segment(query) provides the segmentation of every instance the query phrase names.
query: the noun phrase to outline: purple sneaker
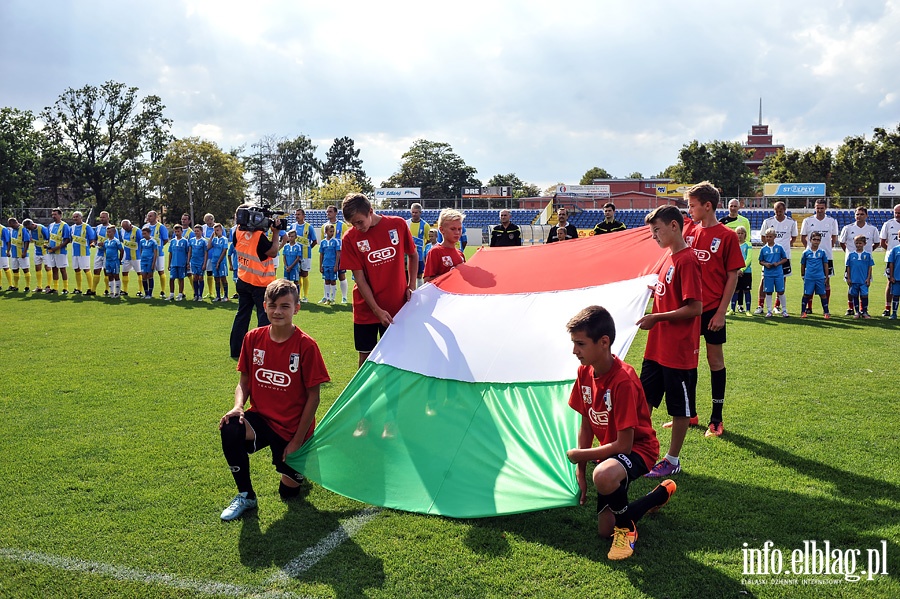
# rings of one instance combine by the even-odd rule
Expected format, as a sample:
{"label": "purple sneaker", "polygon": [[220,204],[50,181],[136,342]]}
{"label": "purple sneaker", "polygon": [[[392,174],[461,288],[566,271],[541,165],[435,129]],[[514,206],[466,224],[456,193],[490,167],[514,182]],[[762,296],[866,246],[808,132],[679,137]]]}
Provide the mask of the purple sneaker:
{"label": "purple sneaker", "polygon": [[648,478],[661,478],[671,476],[677,474],[681,471],[680,464],[673,464],[664,458],[658,463],[646,474],[644,476]]}

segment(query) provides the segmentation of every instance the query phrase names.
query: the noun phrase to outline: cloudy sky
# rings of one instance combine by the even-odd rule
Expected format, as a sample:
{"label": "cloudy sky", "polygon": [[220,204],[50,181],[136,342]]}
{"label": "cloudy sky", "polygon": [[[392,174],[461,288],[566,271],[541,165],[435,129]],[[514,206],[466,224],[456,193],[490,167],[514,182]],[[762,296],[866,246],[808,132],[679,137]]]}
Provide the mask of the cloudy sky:
{"label": "cloudy sky", "polygon": [[792,148],[838,144],[847,135],[871,134],[873,127],[897,127],[900,113],[900,1],[762,0],[741,3],[718,0],[468,1],[445,2],[357,1],[109,0],[0,0],[0,105],[35,111],[52,104],[64,89],[115,80],[162,98],[176,136],[201,136],[227,149],[271,135],[290,137],[305,134],[318,143],[321,158],[335,137],[351,136],[360,150],[365,169],[376,185],[396,171],[403,152],[418,138],[449,143],[484,182],[496,173],[512,173],[543,188],[557,182],[576,183],[588,168],[599,165],[619,177],[638,171],[650,177],[676,161],[679,148],[692,140],[743,140],[758,117],[759,98],[763,97],[763,121],[771,126],[777,142]]}

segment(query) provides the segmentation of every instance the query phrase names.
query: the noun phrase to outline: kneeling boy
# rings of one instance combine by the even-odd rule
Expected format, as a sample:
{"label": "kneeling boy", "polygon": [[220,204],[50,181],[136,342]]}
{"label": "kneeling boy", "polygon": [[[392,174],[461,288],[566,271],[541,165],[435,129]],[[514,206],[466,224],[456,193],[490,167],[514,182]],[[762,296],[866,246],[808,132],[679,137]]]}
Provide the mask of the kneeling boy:
{"label": "kneeling boy", "polygon": [[[237,368],[241,375],[235,391],[234,407],[222,417],[219,424],[223,451],[238,489],[238,494],[221,514],[221,520],[233,520],[258,504],[251,482],[249,468],[249,454],[267,446],[271,447],[273,466],[281,474],[280,495],[285,499],[297,496],[303,476],[285,463],[287,455],[297,450],[314,433],[315,413],[319,403],[319,385],[331,380],[316,342],[292,323],[293,317],[300,309],[297,287],[285,278],[269,283],[265,292],[265,308],[270,324],[253,330],[245,335]],[[244,407],[248,400],[251,405],[245,412]]]}
{"label": "kneeling boy", "polygon": [[[577,465],[577,479],[581,493],[580,503],[584,504],[586,497],[586,463],[593,460],[599,462],[593,472],[593,482],[598,494],[598,533],[604,537],[612,535],[613,539],[608,557],[615,561],[632,556],[637,534],[635,524],[646,512],[661,508],[676,490],[675,482],[667,479],[645,496],[629,504],[627,491],[629,482],[649,472],[647,464],[654,464],[659,452],[659,444],[651,422],[649,410],[640,381],[633,368],[611,353],[611,345],[615,339],[615,323],[609,312],[600,306],[591,306],[584,309],[569,321],[567,326],[573,345],[573,353],[581,363],[569,402],[570,406],[582,415],[582,423],[578,436],[578,447],[567,452],[568,459]],[[594,436],[601,444],[592,448]]]}

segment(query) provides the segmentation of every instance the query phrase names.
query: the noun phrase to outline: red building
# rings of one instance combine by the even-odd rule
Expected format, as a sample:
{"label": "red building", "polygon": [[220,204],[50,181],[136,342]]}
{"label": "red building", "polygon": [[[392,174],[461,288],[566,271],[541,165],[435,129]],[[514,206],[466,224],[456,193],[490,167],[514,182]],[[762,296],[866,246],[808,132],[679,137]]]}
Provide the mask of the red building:
{"label": "red building", "polygon": [[766,157],[784,151],[785,145],[773,144],[773,137],[769,132],[769,126],[762,124],[762,99],[760,101],[759,123],[752,126],[746,142],[742,144],[745,150],[752,151],[752,155],[744,162],[755,175],[759,176],[759,170],[763,162]]}

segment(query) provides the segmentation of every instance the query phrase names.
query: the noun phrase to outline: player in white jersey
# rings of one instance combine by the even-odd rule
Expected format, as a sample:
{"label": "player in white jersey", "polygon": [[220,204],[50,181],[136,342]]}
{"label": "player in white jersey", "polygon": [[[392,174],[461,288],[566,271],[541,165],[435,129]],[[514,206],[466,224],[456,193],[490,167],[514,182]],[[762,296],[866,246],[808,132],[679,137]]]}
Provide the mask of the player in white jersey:
{"label": "player in white jersey", "polygon": [[[855,212],[855,222],[844,226],[839,235],[839,243],[845,254],[855,252],[854,240],[857,236],[862,235],[866,237],[866,241],[863,252],[874,252],[875,248],[880,247],[880,235],[878,229],[874,226],[867,223],[868,211],[866,207],[858,206]],[[854,313],[852,303],[848,299],[848,308],[846,315],[851,317]]]}
{"label": "player in white jersey", "polygon": [[[791,276],[792,272],[790,257],[791,257],[791,246],[798,236],[798,230],[796,222],[793,218],[786,216],[786,206],[783,201],[779,201],[773,207],[775,215],[764,220],[760,229],[761,233],[771,228],[775,231],[775,244],[780,246],[785,250],[788,260],[782,267],[785,276]],[[758,304],[755,314],[763,315],[763,304],[765,296],[762,277],[761,276],[758,291]],[[775,310],[780,309],[780,303],[776,299]]]}
{"label": "player in white jersey", "polygon": [[[882,227],[880,233],[880,246],[885,249],[886,257],[896,245],[900,244],[897,237],[900,232],[900,203],[893,207],[894,218],[885,222]],[[888,277],[885,290],[885,309],[881,316],[889,317],[891,313],[891,301],[892,299],[890,278]]]}
{"label": "player in white jersey", "polygon": [[[839,232],[837,222],[834,218],[826,215],[827,204],[825,198],[818,198],[815,203],[815,214],[805,219],[801,226],[801,241],[806,248],[810,250],[809,238],[813,232],[819,232],[822,237],[820,249],[824,250],[828,258],[829,275],[826,279],[826,299],[830,300],[830,282],[834,275],[833,247],[837,242]],[[812,300],[810,299],[807,309],[807,313],[811,313],[812,307]]]}

